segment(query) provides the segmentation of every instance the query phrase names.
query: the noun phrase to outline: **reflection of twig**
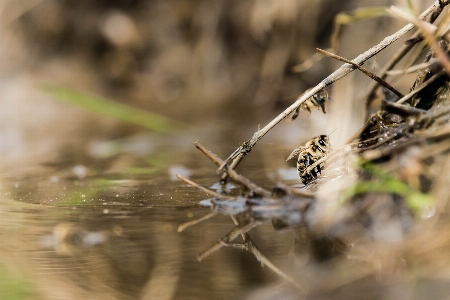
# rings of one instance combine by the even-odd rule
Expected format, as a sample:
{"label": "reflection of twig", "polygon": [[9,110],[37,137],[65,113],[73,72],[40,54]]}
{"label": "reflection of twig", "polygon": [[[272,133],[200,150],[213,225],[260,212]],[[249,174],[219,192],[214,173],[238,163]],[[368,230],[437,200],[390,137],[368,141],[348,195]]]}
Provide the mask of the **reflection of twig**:
{"label": "reflection of twig", "polygon": [[[305,292],[305,288],[300,286],[296,281],[281,270],[276,266],[266,257],[261,253],[252,240],[248,232],[252,228],[257,226],[261,223],[253,220],[249,220],[245,218],[240,218],[237,216],[232,216],[232,219],[236,226],[231,232],[221,239],[215,244],[210,248],[199,255],[198,258],[200,260],[210,255],[221,248],[225,246],[231,246],[231,247],[247,251],[254,255],[257,260],[270,269],[285,280],[292,284],[299,289]],[[238,235],[242,235],[243,243],[231,243]]]}
{"label": "reflection of twig", "polygon": [[388,83],[382,79],[372,72],[351,61],[340,56],[322,49],[318,48],[316,48],[317,51],[323,54],[336,59],[350,64],[357,68],[362,72],[377,82],[384,86],[395,94],[401,98],[404,95]]}
{"label": "reflection of twig", "polygon": [[[355,69],[354,65],[348,64],[344,64],[337,70],[327,77],[314,87],[303,94],[290,106],[261,129],[254,133],[251,139],[244,143],[229,156],[219,169],[219,171],[223,169],[232,161],[237,160],[239,161],[252,150],[253,147],[264,135],[285,118],[297,109],[301,104],[327,86],[342,78]],[[410,23],[392,35],[385,38],[381,42],[355,58],[352,62],[361,65],[366,61],[378,53],[397,40],[402,36],[414,28],[414,25]],[[437,1],[419,16],[422,19],[434,11],[442,5],[443,1]],[[446,0],[445,5],[449,4]]]}
{"label": "reflection of twig", "polygon": [[[263,255],[252,241],[248,233],[251,229],[261,224],[261,222],[250,219],[241,220],[236,216],[231,216],[232,219],[236,226],[233,230],[208,249],[200,253],[197,257],[200,261],[217,251],[224,246],[231,246],[245,250],[253,254],[257,260],[264,264],[275,273],[304,292],[304,288],[302,287],[290,277],[273,264],[270,260]],[[227,169],[224,171],[227,172],[232,179],[244,185],[252,191],[265,196],[271,196],[270,192],[254,184],[249,180],[232,169]],[[218,157],[199,143],[195,142],[196,147],[218,166],[224,162]],[[177,174],[178,178],[195,187],[211,195],[222,198],[233,198],[231,197],[223,196],[215,192],[205,188]],[[178,227],[178,231],[180,232],[189,227],[212,217],[218,213],[214,211],[198,219],[183,224]],[[239,236],[240,234],[244,240],[244,244],[230,243]],[[312,196],[314,195],[304,192],[302,196]]]}
{"label": "reflection of twig", "polygon": [[218,214],[216,213],[218,212],[214,211],[201,217],[195,220],[190,221],[182,224],[178,226],[177,231],[180,232],[181,232],[188,228],[201,222],[211,218]]}
{"label": "reflection of twig", "polygon": [[239,224],[230,232],[222,238],[215,244],[211,247],[198,255],[197,258],[200,261],[206,257],[217,251],[221,248],[225,246],[226,246],[240,235],[246,233],[253,228],[261,224],[261,222],[255,221],[251,221],[246,224],[243,225]]}
{"label": "reflection of twig", "polygon": [[[228,196],[222,195],[216,192],[199,185],[196,183],[186,178],[179,174],[176,174],[177,178],[198,189],[202,191],[215,197],[230,200],[235,200],[235,198]],[[210,218],[218,214],[214,211],[210,213],[203,216],[199,218],[182,224],[178,226],[177,231],[181,232],[190,227]]]}
{"label": "reflection of twig", "polygon": [[258,261],[262,263],[262,265],[266,266],[274,272],[285,280],[292,284],[296,287],[304,292],[306,292],[304,287],[300,286],[294,279],[285,273],[271,262],[268,258],[263,255],[259,250],[248,234],[244,234],[244,243],[232,243],[228,245],[232,247],[250,252]]}

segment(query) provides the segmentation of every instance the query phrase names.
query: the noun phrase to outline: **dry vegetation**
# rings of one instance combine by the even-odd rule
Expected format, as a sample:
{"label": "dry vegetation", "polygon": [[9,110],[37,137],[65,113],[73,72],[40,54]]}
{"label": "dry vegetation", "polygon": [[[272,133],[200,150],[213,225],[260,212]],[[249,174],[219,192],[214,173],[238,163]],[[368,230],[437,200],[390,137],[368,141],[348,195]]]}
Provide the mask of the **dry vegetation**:
{"label": "dry vegetation", "polygon": [[[448,64],[450,18],[445,8],[449,1],[437,1],[418,18],[395,7],[388,9],[392,15],[412,23],[403,28],[329,76],[316,86],[299,97],[297,101],[267,125],[256,133],[224,161],[196,142],[196,147],[217,165],[222,174],[222,181],[231,180],[241,184],[243,191],[242,196],[234,197],[218,194],[180,176],[186,182],[213,196],[211,200],[213,212],[200,219],[180,226],[179,231],[220,213],[231,215],[236,227],[209,249],[198,256],[202,259],[225,245],[246,250],[298,288],[300,294],[312,299],[326,299],[332,294],[334,299],[360,297],[362,292],[372,299],[388,298],[401,290],[402,299],[440,298],[450,274],[449,248],[448,185],[450,181],[450,129],[449,125],[450,95]],[[373,75],[377,81],[366,99],[367,110],[375,109],[376,113],[368,114],[366,123],[345,144],[326,156],[326,166],[319,178],[300,188],[281,185],[267,189],[259,186],[234,170],[264,135],[316,93],[354,70],[412,28],[416,27],[416,32],[390,61],[380,76]],[[306,255],[310,259],[289,276],[282,272],[261,254],[249,236],[251,229],[270,219],[276,229],[293,229],[297,232],[298,255]],[[393,86],[399,77],[412,72],[416,73],[416,79],[411,84],[410,92],[404,95],[383,80],[391,81]],[[242,242],[234,242],[241,235]],[[311,272],[321,277],[319,281]],[[438,288],[430,290],[434,284]]]}
{"label": "dry vegetation", "polygon": [[[419,17],[392,8],[388,18],[385,7],[339,15],[340,25],[350,24],[347,29],[333,29],[333,20],[337,13],[360,8],[369,1],[263,1],[165,1],[111,1],[9,0],[0,4],[3,20],[0,25],[5,37],[1,42],[4,81],[0,85],[5,94],[1,110],[0,137],[2,141],[16,141],[27,152],[39,153],[34,144],[48,139],[51,131],[54,139],[42,153],[53,153],[70,146],[67,137],[82,135],[87,140],[102,137],[113,139],[130,135],[138,129],[80,117],[60,107],[49,109],[34,81],[54,82],[80,90],[94,92],[142,109],[148,109],[185,122],[199,122],[220,117],[235,123],[260,121],[281,114],[259,130],[224,161],[199,144],[195,145],[219,168],[221,181],[237,181],[243,188],[240,196],[219,194],[180,176],[182,180],[212,196],[213,211],[200,219],[179,226],[180,231],[220,213],[232,216],[235,228],[199,256],[199,260],[226,246],[246,250],[283,278],[283,285],[267,288],[257,299],[276,297],[297,299],[298,294],[310,299],[379,299],[446,299],[450,274],[450,236],[448,194],[450,179],[450,138],[449,116],[450,104],[449,55],[450,49],[448,1],[437,1]],[[333,100],[325,104],[327,115],[339,125],[336,135],[340,135],[332,153],[327,156],[321,177],[301,188],[284,185],[261,187],[239,173],[238,164],[265,135],[314,95],[326,87]],[[295,263],[289,270],[273,264],[259,250],[250,237],[252,229],[266,221],[272,222],[275,229],[296,231]],[[309,116],[305,111],[293,122],[307,138],[332,132],[324,129],[321,111],[315,111]],[[339,47],[339,56],[357,58],[339,68],[330,57],[317,61],[314,48],[329,48],[331,36],[333,52]],[[29,110],[15,126],[10,111],[18,103]],[[357,73],[364,62],[377,75],[377,82]],[[14,146],[0,151],[4,158],[18,151]],[[25,129],[24,141],[16,139],[18,128]],[[362,27],[351,24],[369,18],[376,17]],[[21,89],[25,77],[25,93],[17,96],[15,89]],[[391,27],[411,23],[396,33]],[[368,63],[385,65],[382,69],[374,70]],[[408,38],[406,45],[392,42]],[[393,1],[382,1],[386,8]],[[66,125],[55,127],[55,120]],[[365,51],[386,36],[384,41]],[[33,107],[45,107],[42,113]],[[93,123],[99,131],[92,132]],[[391,90],[385,81],[396,88]]]}

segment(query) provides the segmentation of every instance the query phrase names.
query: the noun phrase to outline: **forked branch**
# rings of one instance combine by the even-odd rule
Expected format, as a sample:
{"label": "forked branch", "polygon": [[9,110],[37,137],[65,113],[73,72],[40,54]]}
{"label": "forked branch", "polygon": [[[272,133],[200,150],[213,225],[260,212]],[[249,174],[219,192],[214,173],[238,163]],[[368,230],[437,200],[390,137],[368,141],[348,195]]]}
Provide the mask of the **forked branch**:
{"label": "forked branch", "polygon": [[325,55],[336,59],[350,64],[357,68],[362,72],[371,78],[391,91],[401,99],[404,95],[384,80],[372,72],[365,68],[364,68],[353,62],[340,56],[322,49],[318,48],[316,48],[317,51]]}
{"label": "forked branch", "polygon": [[[337,70],[327,77],[314,87],[303,94],[291,105],[269,123],[261,129],[253,134],[252,138],[244,143],[230,155],[220,167],[218,171],[221,171],[234,160],[240,161],[246,155],[250,152],[257,142],[275,126],[298,108],[301,104],[327,86],[337,81],[356,69],[354,65],[346,63]],[[414,25],[410,23],[395,33],[385,38],[381,42],[352,60],[353,64],[361,65],[370,58],[374,56],[414,28]],[[431,13],[449,4],[450,0],[442,1],[437,1],[426,10],[418,18],[423,20],[423,19]]]}

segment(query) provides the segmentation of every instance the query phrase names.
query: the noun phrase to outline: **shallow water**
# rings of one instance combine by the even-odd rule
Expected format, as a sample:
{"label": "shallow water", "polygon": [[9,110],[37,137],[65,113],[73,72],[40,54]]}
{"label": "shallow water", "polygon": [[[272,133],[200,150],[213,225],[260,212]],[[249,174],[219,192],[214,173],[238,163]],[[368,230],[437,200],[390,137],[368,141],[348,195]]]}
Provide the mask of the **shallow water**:
{"label": "shallow water", "polygon": [[[22,299],[228,299],[243,299],[259,288],[278,282],[280,278],[269,269],[263,266],[249,253],[226,247],[199,262],[196,257],[233,229],[234,225],[230,217],[220,215],[189,228],[181,233],[177,232],[177,225],[209,213],[211,208],[198,205],[207,195],[174,178],[174,173],[180,173],[206,187],[217,188],[219,178],[215,173],[216,167],[189,143],[179,143],[177,150],[170,150],[171,139],[164,138],[164,142],[146,155],[138,157],[122,153],[106,159],[93,159],[90,165],[73,165],[63,158],[57,163],[38,164],[35,169],[5,171],[1,179],[0,222],[0,264],[4,285],[0,290],[2,300],[15,294],[22,295]],[[276,143],[266,143],[242,164],[241,169],[258,183],[270,189],[280,177],[289,178],[292,174],[286,164],[278,171],[272,167],[283,160],[286,149],[280,150]],[[288,270],[289,258],[293,248],[294,236],[292,232],[282,234],[275,231],[268,222],[250,231],[251,236],[262,252],[282,269]],[[239,193],[235,186],[228,185],[232,193]],[[235,146],[226,146],[219,151],[225,152]],[[153,139],[141,135],[137,140]],[[272,154],[280,151],[283,155],[277,157]]]}

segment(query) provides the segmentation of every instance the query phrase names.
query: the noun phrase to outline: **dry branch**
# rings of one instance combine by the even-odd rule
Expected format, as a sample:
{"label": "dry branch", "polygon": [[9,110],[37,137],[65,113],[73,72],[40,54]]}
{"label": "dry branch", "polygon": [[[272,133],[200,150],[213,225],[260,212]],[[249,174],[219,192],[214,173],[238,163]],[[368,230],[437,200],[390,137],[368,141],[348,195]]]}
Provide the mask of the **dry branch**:
{"label": "dry branch", "polygon": [[[227,168],[223,171],[226,173],[235,181],[243,185],[253,192],[264,197],[271,197],[273,193],[253,183],[247,178],[242,175],[238,174],[233,168]],[[199,150],[203,153],[218,166],[220,166],[225,162],[218,157],[210,151],[208,150],[202,145],[196,141],[194,144]]]}
{"label": "dry branch", "polygon": [[[406,40],[405,44],[394,56],[386,65],[383,69],[381,73],[380,78],[385,79],[389,75],[387,72],[397,65],[404,56],[413,48],[415,44],[423,40],[423,38],[417,31],[407,42]],[[434,9],[430,16],[429,23],[433,23],[439,16],[442,12],[445,6],[449,4],[449,1],[437,1],[438,5]],[[369,108],[375,96],[376,89],[378,88],[378,84],[376,81],[371,88],[367,98],[366,105],[366,118],[370,117],[369,116]],[[418,17],[422,20],[425,18],[424,14]]]}
{"label": "dry branch", "polygon": [[404,96],[404,95],[384,80],[372,72],[365,68],[364,68],[353,62],[340,56],[322,49],[316,48],[317,51],[325,55],[336,59],[350,64],[357,68],[362,72],[380,84],[384,86],[391,91],[396,95],[401,98]]}
{"label": "dry branch", "polygon": [[[223,170],[230,162],[235,160],[239,161],[250,152],[257,142],[275,126],[290,114],[296,110],[302,103],[327,86],[337,81],[356,69],[353,65],[346,63],[337,70],[327,77],[314,87],[303,94],[290,106],[260,130],[253,134],[252,138],[245,142],[231,154],[219,168],[219,172]],[[371,58],[414,28],[414,24],[410,23],[395,33],[385,38],[378,44],[352,60],[352,62],[358,65],[362,65],[366,61]],[[444,5],[448,5],[449,1],[437,1],[432,5],[419,16],[419,19],[423,19],[431,13],[436,11]]]}
{"label": "dry branch", "polygon": [[431,83],[443,75],[444,75],[445,71],[441,71],[435,74],[423,83],[417,87],[412,91],[403,97],[397,100],[396,103],[401,104],[409,100],[413,96],[415,95],[425,88]]}

